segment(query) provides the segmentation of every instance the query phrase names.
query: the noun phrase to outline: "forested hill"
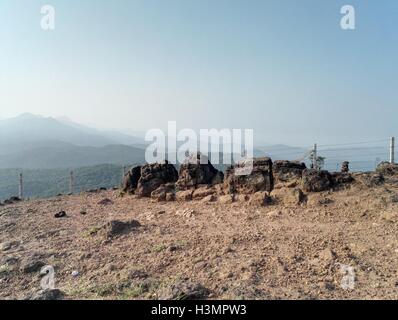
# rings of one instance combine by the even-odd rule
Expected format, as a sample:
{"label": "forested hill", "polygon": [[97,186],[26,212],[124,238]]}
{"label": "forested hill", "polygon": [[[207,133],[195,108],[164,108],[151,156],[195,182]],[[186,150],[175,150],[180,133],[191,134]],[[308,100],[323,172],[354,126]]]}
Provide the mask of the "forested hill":
{"label": "forested hill", "polygon": [[[69,193],[69,185],[70,169],[66,168],[60,169],[0,169],[0,202],[12,196],[18,196],[18,187],[19,175],[22,171],[24,182],[24,196],[27,198],[38,198],[54,196],[61,193],[65,194]],[[73,169],[74,173],[75,187],[75,192],[79,192],[85,190],[96,189],[102,187],[108,188],[120,186],[122,177],[122,166],[118,165],[96,165],[98,166],[84,167]]]}

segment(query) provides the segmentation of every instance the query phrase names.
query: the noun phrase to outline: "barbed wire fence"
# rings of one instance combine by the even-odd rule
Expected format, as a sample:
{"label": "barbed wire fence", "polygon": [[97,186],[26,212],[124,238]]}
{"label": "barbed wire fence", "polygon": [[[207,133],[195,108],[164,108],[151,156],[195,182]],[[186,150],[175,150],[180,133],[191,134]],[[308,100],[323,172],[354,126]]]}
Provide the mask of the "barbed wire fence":
{"label": "barbed wire fence", "polygon": [[[315,144],[307,149],[299,148],[295,148],[298,150],[292,151],[292,147],[283,146],[275,147],[269,152],[264,151],[265,154],[269,156],[274,160],[285,160],[305,162],[308,168],[323,169],[330,171],[339,171],[343,162],[348,161],[350,166],[350,171],[354,172],[369,171],[374,171],[381,162],[395,163],[395,137],[376,140],[334,144]],[[59,194],[74,194],[90,190],[84,176],[78,176],[76,170],[69,170],[69,176],[59,177],[59,180],[69,183],[58,183]],[[114,172],[113,183],[114,188],[122,186],[124,176],[130,165],[120,165],[120,173]],[[24,199],[24,176],[22,171],[18,176],[18,198]],[[319,164],[319,159],[322,159],[322,165]],[[67,184],[68,190],[65,189]],[[97,189],[102,187],[96,186]]]}

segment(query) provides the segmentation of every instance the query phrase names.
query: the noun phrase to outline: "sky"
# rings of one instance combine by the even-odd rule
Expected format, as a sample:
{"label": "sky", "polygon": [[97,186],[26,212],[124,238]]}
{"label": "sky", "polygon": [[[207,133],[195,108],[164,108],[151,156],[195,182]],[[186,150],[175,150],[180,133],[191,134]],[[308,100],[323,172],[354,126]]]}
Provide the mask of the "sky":
{"label": "sky", "polygon": [[[381,139],[398,134],[398,61],[398,0],[327,0],[129,0],[106,1],[102,0],[1,0],[0,5],[0,118],[12,117],[26,112],[48,116],[66,116],[78,122],[98,127],[142,131],[153,128],[167,129],[167,121],[177,121],[178,128],[254,129],[255,141],[305,146],[314,143],[337,143]],[[356,30],[341,30],[341,7],[347,4],[354,6],[356,15]],[[41,8],[45,3],[55,7],[55,31],[41,30]]]}

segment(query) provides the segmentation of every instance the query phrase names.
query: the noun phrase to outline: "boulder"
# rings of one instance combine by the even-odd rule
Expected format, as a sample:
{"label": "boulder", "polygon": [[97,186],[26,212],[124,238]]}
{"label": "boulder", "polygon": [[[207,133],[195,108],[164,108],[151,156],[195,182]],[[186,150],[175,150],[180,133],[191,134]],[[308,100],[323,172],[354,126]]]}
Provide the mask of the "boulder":
{"label": "boulder", "polygon": [[262,191],[254,193],[250,198],[249,203],[249,204],[257,206],[266,206],[270,204],[271,203],[271,199],[267,192]]}
{"label": "boulder", "polygon": [[294,206],[299,205],[306,202],[307,197],[306,196],[301,189],[297,188],[292,189],[290,188],[280,188],[282,189],[277,189],[272,192],[272,196],[276,199],[277,202],[282,204],[285,205],[292,205]]}
{"label": "boulder", "polygon": [[195,189],[192,195],[192,198],[197,200],[198,198],[199,200],[209,196],[210,195],[214,195],[217,193],[216,189],[207,187],[200,187],[197,189]]}
{"label": "boulder", "polygon": [[341,171],[343,172],[336,172],[331,174],[332,176],[333,184],[335,185],[339,185],[348,184],[354,182],[354,178],[353,177],[350,173]]}
{"label": "boulder", "polygon": [[175,183],[178,179],[178,173],[174,166],[166,162],[162,164],[157,163],[144,165],[141,169],[141,176],[138,182],[135,194],[144,197],[150,197],[152,192],[164,184],[171,183]]}
{"label": "boulder", "polygon": [[307,192],[319,192],[328,190],[333,187],[333,180],[331,175],[328,171],[324,170],[306,169],[303,172],[303,177],[302,182],[304,191]]}
{"label": "boulder", "polygon": [[206,156],[197,153],[197,154],[189,156],[180,167],[178,180],[176,184],[178,190],[185,190],[195,188],[199,185],[212,185],[222,183],[224,178],[224,174],[213,166]]}
{"label": "boulder", "polygon": [[234,193],[251,194],[260,191],[264,191],[271,192],[274,187],[274,183],[272,169],[272,159],[265,157],[263,158],[259,158],[253,159],[253,165],[250,171],[245,169],[251,168],[247,160],[239,163],[227,169],[226,173],[226,177],[224,185],[229,193]]}
{"label": "boulder", "polygon": [[193,190],[187,190],[185,191],[180,191],[175,193],[175,197],[177,201],[188,201],[192,200],[193,192]]}
{"label": "boulder", "polygon": [[25,257],[21,262],[20,268],[21,272],[26,273],[31,273],[40,271],[41,267],[42,267],[46,264],[41,260],[42,256],[42,255],[35,253],[29,256]]}
{"label": "boulder", "polygon": [[344,161],[341,166],[341,172],[344,173],[348,173],[349,171],[349,163],[348,161]]}
{"label": "boulder", "polygon": [[383,175],[386,176],[391,176],[398,175],[398,164],[386,162],[381,162],[377,167],[375,172]]}
{"label": "boulder", "polygon": [[170,201],[175,198],[175,184],[173,183],[170,183],[159,186],[156,190],[154,190],[151,194],[151,198],[155,199],[159,201]]}
{"label": "boulder", "polygon": [[123,182],[122,189],[124,192],[133,193],[136,189],[138,185],[139,180],[141,176],[141,166],[137,166],[132,168],[125,174]]}
{"label": "boulder", "polygon": [[273,175],[275,180],[275,184],[280,183],[290,182],[298,180],[302,178],[302,174],[306,167],[305,163],[293,161],[282,160],[278,160],[273,163]]}
{"label": "boulder", "polygon": [[63,293],[58,289],[43,289],[45,290],[40,290],[33,294],[29,299],[32,300],[58,300],[62,299],[63,295]]}

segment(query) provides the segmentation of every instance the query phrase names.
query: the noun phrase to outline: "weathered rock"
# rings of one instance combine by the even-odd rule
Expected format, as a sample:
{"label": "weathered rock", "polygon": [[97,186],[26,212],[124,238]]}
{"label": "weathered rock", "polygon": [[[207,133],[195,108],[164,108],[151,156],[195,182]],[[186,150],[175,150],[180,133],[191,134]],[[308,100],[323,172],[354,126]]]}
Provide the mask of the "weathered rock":
{"label": "weathered rock", "polygon": [[387,176],[391,176],[398,175],[398,164],[394,163],[394,164],[387,162],[383,162],[379,164],[376,169],[376,173],[383,174],[381,175]]}
{"label": "weathered rock", "polygon": [[142,225],[137,221],[135,220],[129,220],[131,221],[124,222],[117,220],[112,220],[107,223],[106,228],[106,234],[108,238],[111,238],[127,233],[133,229],[136,229]]}
{"label": "weathered rock", "polygon": [[357,180],[364,184],[364,185],[368,187],[372,187],[382,185],[385,181],[385,179],[383,175],[379,173],[367,172],[363,173],[356,173],[354,174],[355,180]]}
{"label": "weathered rock", "polygon": [[282,183],[290,182],[298,180],[302,178],[302,174],[306,167],[305,163],[298,162],[294,161],[278,160],[273,163],[273,173],[275,184]]}
{"label": "weathered rock", "polygon": [[202,199],[201,201],[205,203],[208,203],[217,201],[217,196],[213,194],[212,194],[210,195],[209,195]]}
{"label": "weathered rock", "polygon": [[158,201],[171,201],[175,199],[175,187],[174,183],[170,183],[159,186],[156,190],[154,190],[151,194],[151,198],[155,199]]}
{"label": "weathered rock", "polygon": [[250,197],[249,204],[257,206],[266,206],[270,204],[271,203],[271,199],[267,192],[263,191],[260,191],[255,193]]}
{"label": "weathered rock", "polygon": [[31,296],[30,300],[58,300],[62,298],[63,297],[63,293],[58,289],[47,289],[43,290],[40,290],[35,293]]}
{"label": "weathered rock", "polygon": [[341,173],[348,173],[349,171],[349,163],[348,161],[344,161],[342,164],[341,169]]}
{"label": "weathered rock", "polygon": [[305,202],[307,197],[306,196],[301,189],[297,188],[292,189],[290,188],[280,188],[282,189],[277,189],[272,192],[272,196],[276,199],[276,201],[285,205],[292,205],[294,206],[299,205]]}
{"label": "weathered rock", "polygon": [[175,183],[178,179],[178,173],[174,166],[167,162],[163,164],[147,164],[141,168],[141,176],[138,182],[137,188],[134,194],[144,197],[150,197],[152,192],[164,184],[171,183]]}
{"label": "weathered rock", "polygon": [[204,299],[208,296],[209,292],[205,287],[198,283],[194,283],[188,280],[182,280],[176,282],[168,287],[164,288],[158,292],[158,296],[159,300],[191,300]]}
{"label": "weathered rock", "polygon": [[219,197],[218,198],[218,202],[222,204],[230,204],[234,202],[235,200],[235,196],[232,194],[228,194],[230,195],[223,195]]}
{"label": "weathered rock", "polygon": [[236,201],[241,202],[246,202],[250,201],[250,196],[246,194],[237,194],[235,197]]}
{"label": "weathered rock", "polygon": [[25,258],[21,261],[20,270],[24,273],[30,273],[40,271],[41,267],[42,267],[46,264],[41,260],[41,255],[37,254],[32,254],[32,255]]}
{"label": "weathered rock", "polygon": [[193,199],[198,200],[202,199],[211,195],[215,195],[217,193],[216,189],[207,187],[201,187],[199,188],[194,190],[192,197]]}
{"label": "weathered rock", "polygon": [[193,190],[185,190],[187,191],[182,191],[176,192],[175,197],[177,201],[188,201],[192,200]]}
{"label": "weathered rock", "polygon": [[251,194],[260,191],[265,191],[269,192],[273,190],[274,184],[272,169],[272,160],[269,158],[257,158],[253,160],[251,171],[250,169],[250,162],[246,161],[241,162],[227,169],[225,183],[225,187],[229,193],[236,193]]}
{"label": "weathered rock", "polygon": [[349,184],[355,181],[354,180],[353,176],[350,173],[346,172],[336,172],[331,174],[332,176],[333,185],[337,186],[342,185]]}
{"label": "weathered rock", "polygon": [[8,199],[4,200],[3,204],[6,205],[13,204],[21,201],[21,199],[19,197],[13,196]]}
{"label": "weathered rock", "polygon": [[113,201],[112,200],[108,198],[105,198],[101,200],[97,203],[100,205],[109,205],[113,204]]}
{"label": "weathered rock", "polygon": [[55,218],[63,218],[67,216],[67,215],[65,211],[61,211],[55,214],[54,215]]}
{"label": "weathered rock", "polygon": [[138,185],[139,180],[141,177],[141,166],[137,166],[132,168],[125,174],[123,182],[122,188],[123,192],[134,193]]}
{"label": "weathered rock", "polygon": [[222,183],[224,176],[222,172],[215,169],[211,163],[206,156],[197,153],[188,157],[180,167],[179,176],[178,180],[176,184],[178,190],[186,190],[191,188],[195,188],[199,185],[212,185]]}
{"label": "weathered rock", "polygon": [[319,192],[323,191],[328,190],[333,187],[333,180],[331,175],[328,171],[324,170],[305,169],[303,172],[303,181],[302,179],[303,187],[304,191],[309,192]]}

